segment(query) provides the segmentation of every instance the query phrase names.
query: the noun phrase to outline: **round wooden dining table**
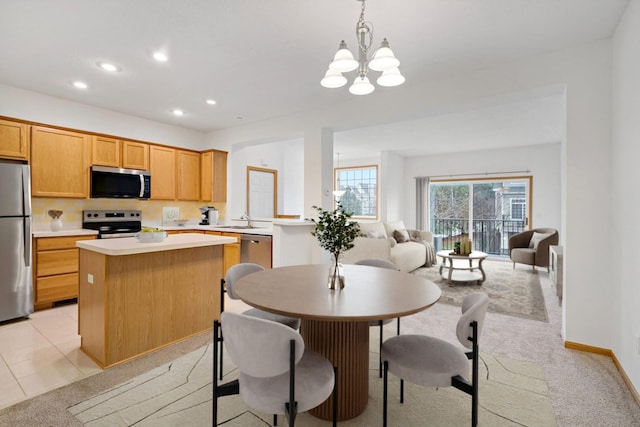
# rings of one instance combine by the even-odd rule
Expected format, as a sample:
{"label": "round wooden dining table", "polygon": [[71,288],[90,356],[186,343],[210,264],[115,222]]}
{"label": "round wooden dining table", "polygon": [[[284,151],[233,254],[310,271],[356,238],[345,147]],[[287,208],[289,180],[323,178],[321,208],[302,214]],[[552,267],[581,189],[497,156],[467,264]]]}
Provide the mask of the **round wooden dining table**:
{"label": "round wooden dining table", "polygon": [[[327,284],[329,265],[297,265],[265,270],[244,277],[235,284],[234,291],[246,303],[254,307],[271,312],[302,319],[300,331],[307,349],[318,352],[328,358],[338,370],[338,421],[353,419],[363,412],[368,402],[369,365],[369,321],[400,317],[422,311],[437,302],[441,295],[440,287],[421,276],[388,269],[357,265],[344,265],[345,287],[341,290],[329,290]],[[332,397],[310,411],[316,417],[327,420],[332,420]]]}

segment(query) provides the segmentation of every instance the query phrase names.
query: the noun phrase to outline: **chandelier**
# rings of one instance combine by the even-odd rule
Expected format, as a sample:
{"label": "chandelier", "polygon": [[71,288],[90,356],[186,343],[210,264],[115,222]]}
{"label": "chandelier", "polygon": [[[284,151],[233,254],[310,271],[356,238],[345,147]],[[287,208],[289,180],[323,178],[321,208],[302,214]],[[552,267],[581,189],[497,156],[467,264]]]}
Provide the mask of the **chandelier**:
{"label": "chandelier", "polygon": [[341,74],[358,69],[358,74],[349,89],[350,93],[357,95],[366,95],[374,91],[375,87],[369,80],[367,76],[369,70],[383,72],[376,81],[378,85],[387,87],[398,86],[405,81],[398,68],[400,62],[394,55],[386,38],[384,38],[379,48],[369,60],[368,55],[373,39],[373,24],[364,20],[365,0],[356,0],[361,2],[361,13],[356,26],[356,35],[358,42],[358,61],[347,47],[343,39],[340,44],[339,48],[324,77],[321,81],[321,86],[329,88],[336,88],[344,86],[347,82],[347,78]]}

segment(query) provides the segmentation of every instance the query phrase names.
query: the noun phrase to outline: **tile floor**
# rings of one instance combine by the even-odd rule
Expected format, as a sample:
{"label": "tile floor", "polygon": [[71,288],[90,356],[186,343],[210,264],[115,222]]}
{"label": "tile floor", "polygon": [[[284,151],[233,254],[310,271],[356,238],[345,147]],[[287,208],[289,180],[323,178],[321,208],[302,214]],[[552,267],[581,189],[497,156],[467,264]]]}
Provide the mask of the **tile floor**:
{"label": "tile floor", "polygon": [[80,337],[77,333],[78,315],[76,303],[34,313],[29,319],[0,325],[0,409],[102,371],[98,366],[79,349]]}

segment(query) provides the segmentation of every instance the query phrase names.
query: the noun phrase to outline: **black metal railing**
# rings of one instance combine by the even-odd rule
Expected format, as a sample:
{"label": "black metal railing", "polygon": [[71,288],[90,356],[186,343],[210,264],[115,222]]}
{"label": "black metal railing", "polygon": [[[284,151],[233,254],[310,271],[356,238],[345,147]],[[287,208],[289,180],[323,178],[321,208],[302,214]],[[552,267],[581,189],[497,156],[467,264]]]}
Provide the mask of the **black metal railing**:
{"label": "black metal railing", "polygon": [[493,255],[508,256],[508,239],[513,235],[525,230],[525,225],[523,220],[513,220],[479,219],[473,220],[471,237],[469,234],[469,219],[437,219],[431,218],[431,230],[434,236],[434,243],[437,250],[446,249],[453,249],[455,243],[461,241],[465,238],[470,238],[472,241],[473,250],[481,251]]}

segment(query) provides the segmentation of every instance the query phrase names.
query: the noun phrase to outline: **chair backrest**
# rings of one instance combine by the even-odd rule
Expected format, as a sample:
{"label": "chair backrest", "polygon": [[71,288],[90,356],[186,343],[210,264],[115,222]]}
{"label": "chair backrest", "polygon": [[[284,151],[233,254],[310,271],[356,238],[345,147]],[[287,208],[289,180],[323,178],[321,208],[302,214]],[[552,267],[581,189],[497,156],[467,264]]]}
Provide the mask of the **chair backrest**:
{"label": "chair backrest", "polygon": [[372,258],[370,259],[363,259],[355,262],[354,264],[359,265],[371,266],[376,267],[390,269],[394,270],[398,270],[397,266],[392,262],[384,259]]}
{"label": "chair backrest", "polygon": [[462,304],[462,315],[457,324],[456,334],[458,339],[463,346],[470,349],[472,348],[472,343],[469,339],[472,335],[473,331],[470,325],[473,321],[477,321],[477,338],[479,339],[482,330],[485,317],[489,302],[489,298],[487,294],[480,292],[475,292],[465,297]]}
{"label": "chair backrest", "polygon": [[232,312],[222,312],[221,317],[221,326],[226,347],[230,357],[241,372],[250,376],[263,378],[276,376],[288,372],[290,367],[290,341],[295,340],[295,363],[301,359],[304,352],[304,341],[300,334],[288,326],[267,320]]}
{"label": "chair backrest", "polygon": [[229,268],[227,272],[225,277],[225,281],[227,292],[230,298],[235,299],[239,299],[233,288],[236,282],[246,275],[254,273],[259,271],[263,271],[265,268],[257,264],[249,263],[241,263],[233,266]]}

